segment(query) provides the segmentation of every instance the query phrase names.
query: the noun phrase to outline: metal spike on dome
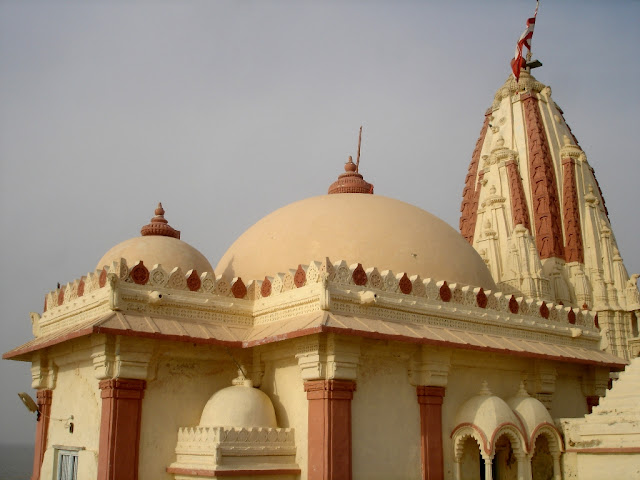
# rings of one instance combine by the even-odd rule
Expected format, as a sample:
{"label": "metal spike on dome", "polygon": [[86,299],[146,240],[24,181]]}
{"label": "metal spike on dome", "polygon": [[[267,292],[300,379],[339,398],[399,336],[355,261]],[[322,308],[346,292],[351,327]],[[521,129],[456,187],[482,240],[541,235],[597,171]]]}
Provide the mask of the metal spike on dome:
{"label": "metal spike on dome", "polygon": [[356,174],[359,170],[360,156],[361,149],[362,131],[363,126],[360,126],[358,142],[357,156],[356,163]]}
{"label": "metal spike on dome", "polygon": [[151,236],[153,235],[164,236],[180,239],[180,232],[169,225],[167,220],[164,217],[165,211],[160,201],[154,212],[155,216],[151,219],[150,223],[141,228],[141,236]]}

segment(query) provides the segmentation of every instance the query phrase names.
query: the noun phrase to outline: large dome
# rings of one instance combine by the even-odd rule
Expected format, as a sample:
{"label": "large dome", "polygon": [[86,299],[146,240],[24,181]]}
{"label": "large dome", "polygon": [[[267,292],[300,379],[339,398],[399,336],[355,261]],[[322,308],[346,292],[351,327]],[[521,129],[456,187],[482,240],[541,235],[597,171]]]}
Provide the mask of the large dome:
{"label": "large dome", "polygon": [[380,270],[390,269],[395,273],[419,274],[423,278],[431,278],[495,289],[495,284],[483,260],[458,232],[443,221],[424,210],[398,200],[376,195],[341,193],[310,198],[286,206],[263,218],[239,237],[222,257],[216,268],[216,273],[232,277],[240,276],[245,280],[259,280],[304,263],[329,257],[332,261],[345,260],[348,264],[361,263],[365,268],[376,267]]}
{"label": "large dome", "polygon": [[142,236],[126,240],[111,248],[99,261],[96,268],[100,269],[124,258],[130,267],[141,261],[150,269],[157,264],[161,264],[164,269],[169,272],[179,266],[185,273],[194,268],[199,273],[214,271],[211,264],[199,251],[190,245],[180,240],[180,232],[170,227],[164,217],[164,210],[159,203],[154,216],[149,224],[142,227],[141,232]]}

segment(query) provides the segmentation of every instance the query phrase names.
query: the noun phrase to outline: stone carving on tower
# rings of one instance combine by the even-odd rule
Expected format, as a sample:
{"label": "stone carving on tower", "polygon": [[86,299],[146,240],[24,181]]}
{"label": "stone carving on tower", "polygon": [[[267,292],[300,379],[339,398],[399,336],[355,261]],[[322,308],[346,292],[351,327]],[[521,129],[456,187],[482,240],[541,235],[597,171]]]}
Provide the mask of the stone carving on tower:
{"label": "stone carving on tower", "polygon": [[502,291],[525,297],[549,299],[557,303],[597,312],[602,335],[602,348],[624,358],[638,355],[640,348],[637,316],[640,309],[640,295],[637,288],[637,275],[629,276],[617,245],[600,187],[585,153],[565,121],[562,111],[551,97],[551,88],[536,80],[527,68],[523,68],[518,82],[512,74],[496,94],[490,109],[486,113],[480,136],[474,149],[465,183],[461,208],[460,231],[486,262],[498,286]]}

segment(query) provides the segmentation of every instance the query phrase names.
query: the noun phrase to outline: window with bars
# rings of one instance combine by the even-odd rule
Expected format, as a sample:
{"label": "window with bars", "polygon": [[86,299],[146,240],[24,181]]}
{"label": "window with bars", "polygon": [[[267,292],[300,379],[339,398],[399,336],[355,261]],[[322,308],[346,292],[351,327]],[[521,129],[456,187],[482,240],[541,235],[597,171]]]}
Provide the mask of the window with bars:
{"label": "window with bars", "polygon": [[77,480],[78,462],[78,450],[69,450],[59,449],[57,455],[57,473],[56,480]]}

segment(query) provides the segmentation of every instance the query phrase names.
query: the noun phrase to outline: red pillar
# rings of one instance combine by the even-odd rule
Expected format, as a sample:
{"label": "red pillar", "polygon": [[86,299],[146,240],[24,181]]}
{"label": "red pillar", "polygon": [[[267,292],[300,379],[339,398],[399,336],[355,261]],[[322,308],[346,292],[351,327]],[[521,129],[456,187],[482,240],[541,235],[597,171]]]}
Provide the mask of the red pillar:
{"label": "red pillar", "polygon": [[442,408],[443,398],[445,394],[445,388],[432,386],[418,386],[417,390],[418,402],[420,407],[422,473],[422,480],[442,480],[444,476],[442,435]]}
{"label": "red pillar", "polygon": [[305,382],[304,388],[307,393],[308,405],[308,480],[329,480],[333,479],[348,480],[352,478],[351,402],[356,386],[355,382],[350,380],[315,380]]}
{"label": "red pillar", "polygon": [[46,389],[37,391],[37,403],[39,412],[36,430],[34,456],[33,468],[31,480],[39,480],[41,468],[46,448],[47,441],[52,399],[52,390]]}
{"label": "red pillar", "polygon": [[142,399],[146,385],[145,380],[125,379],[102,380],[99,385],[101,390],[102,406],[100,430],[98,462],[98,480],[138,480],[138,465]]}

